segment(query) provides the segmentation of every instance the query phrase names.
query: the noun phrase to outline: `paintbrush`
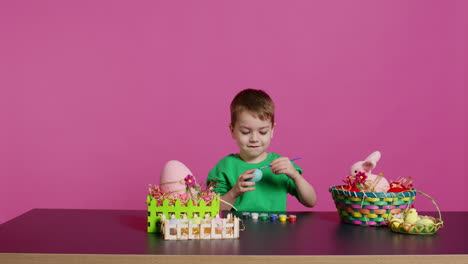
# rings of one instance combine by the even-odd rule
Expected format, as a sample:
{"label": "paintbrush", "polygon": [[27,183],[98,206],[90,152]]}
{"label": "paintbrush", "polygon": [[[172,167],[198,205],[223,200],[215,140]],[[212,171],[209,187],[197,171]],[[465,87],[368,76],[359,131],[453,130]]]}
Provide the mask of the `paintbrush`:
{"label": "paintbrush", "polygon": [[[299,158],[295,158],[290,160],[291,162],[294,161],[301,159],[300,156]],[[263,169],[269,167],[271,167],[271,165],[269,165],[265,166],[258,169]]]}

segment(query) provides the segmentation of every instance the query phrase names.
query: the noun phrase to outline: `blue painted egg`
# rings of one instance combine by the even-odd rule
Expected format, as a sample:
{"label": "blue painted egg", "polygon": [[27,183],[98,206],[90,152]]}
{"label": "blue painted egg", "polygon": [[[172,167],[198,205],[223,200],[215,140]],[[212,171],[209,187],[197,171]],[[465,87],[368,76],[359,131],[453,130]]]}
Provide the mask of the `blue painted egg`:
{"label": "blue painted egg", "polygon": [[257,182],[261,180],[263,176],[263,172],[261,170],[257,169],[253,172],[254,177],[251,179],[248,180],[252,182]]}

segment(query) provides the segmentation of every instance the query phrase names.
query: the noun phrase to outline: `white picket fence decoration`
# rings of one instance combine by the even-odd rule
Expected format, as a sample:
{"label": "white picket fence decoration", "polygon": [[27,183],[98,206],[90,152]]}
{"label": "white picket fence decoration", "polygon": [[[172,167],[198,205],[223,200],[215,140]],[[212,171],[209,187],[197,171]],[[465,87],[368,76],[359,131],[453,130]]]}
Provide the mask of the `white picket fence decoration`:
{"label": "white picket fence decoration", "polygon": [[230,214],[225,218],[221,218],[201,219],[201,224],[195,224],[193,219],[174,219],[177,221],[171,221],[172,219],[166,219],[165,215],[162,216],[162,232],[165,240],[185,240],[208,239],[234,239],[239,238],[239,218],[235,217]]}

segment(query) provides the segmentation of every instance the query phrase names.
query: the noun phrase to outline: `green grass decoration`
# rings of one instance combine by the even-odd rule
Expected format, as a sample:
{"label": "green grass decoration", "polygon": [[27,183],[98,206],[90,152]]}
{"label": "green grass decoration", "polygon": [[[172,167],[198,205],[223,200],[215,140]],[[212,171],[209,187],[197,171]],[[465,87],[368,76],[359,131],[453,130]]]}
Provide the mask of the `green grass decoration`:
{"label": "green grass decoration", "polygon": [[188,200],[187,206],[182,206],[179,199],[176,200],[175,205],[170,207],[168,199],[163,200],[162,206],[157,206],[157,202],[149,195],[147,196],[148,214],[147,220],[148,220],[147,233],[161,232],[160,228],[161,216],[163,213],[169,219],[173,213],[176,218],[182,218],[182,214],[186,214],[188,219],[192,219],[195,212],[199,217],[204,218],[205,214],[209,213],[211,218],[215,217],[219,214],[220,208],[220,201],[219,196],[213,198],[210,205],[205,205],[205,201],[201,198],[198,205],[194,205],[192,200]]}

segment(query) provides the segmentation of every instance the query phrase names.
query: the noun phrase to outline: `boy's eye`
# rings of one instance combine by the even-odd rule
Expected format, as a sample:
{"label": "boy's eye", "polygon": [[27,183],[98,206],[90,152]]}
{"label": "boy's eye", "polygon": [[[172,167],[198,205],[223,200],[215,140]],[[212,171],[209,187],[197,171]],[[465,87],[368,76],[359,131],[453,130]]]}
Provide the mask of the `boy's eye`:
{"label": "boy's eye", "polygon": [[261,136],[262,135],[265,135],[269,132],[265,131],[260,131]]}
{"label": "boy's eye", "polygon": [[249,131],[241,131],[242,134],[245,135],[249,134]]}

